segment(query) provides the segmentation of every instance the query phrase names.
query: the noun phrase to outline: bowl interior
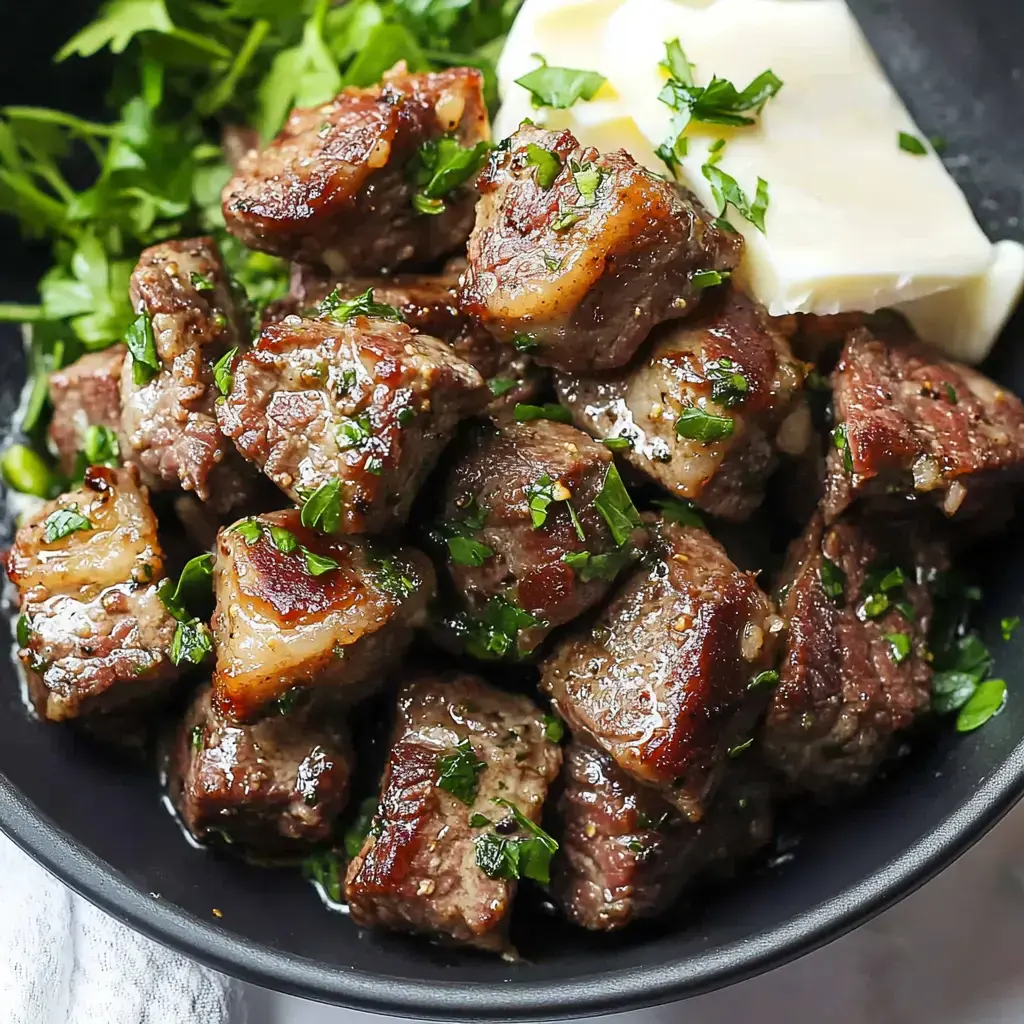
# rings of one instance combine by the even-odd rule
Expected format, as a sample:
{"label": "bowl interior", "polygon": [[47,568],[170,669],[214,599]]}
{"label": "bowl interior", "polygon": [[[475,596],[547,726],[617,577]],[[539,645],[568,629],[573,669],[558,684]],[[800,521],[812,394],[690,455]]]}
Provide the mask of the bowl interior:
{"label": "bowl interior", "polygon": [[[1011,693],[1006,711],[984,728],[963,738],[944,728],[935,742],[919,745],[865,799],[815,820],[780,861],[703,897],[685,914],[613,938],[588,936],[533,908],[524,922],[530,960],[513,964],[391,936],[361,934],[346,918],[329,914],[297,873],[248,867],[189,847],[163,806],[154,775],[127,769],[61,728],[34,723],[23,711],[5,629],[0,646],[0,825],[86,895],[164,941],[262,984],[353,1006],[448,1019],[470,1016],[549,1017],[636,1006],[706,989],[757,972],[826,939],[898,896],[948,861],[1014,801],[1024,780],[1024,630],[1006,644],[999,638],[1000,617],[1024,614],[1024,538],[1017,527],[981,552],[976,562],[984,592],[982,630]],[[902,4],[851,3],[924,131],[948,139],[948,158],[985,229],[994,237],[1023,237],[1024,79],[1014,73],[1024,32],[1024,11],[995,0],[903,0]],[[97,114],[100,103],[89,66],[73,62],[51,70],[48,57],[84,18],[91,4],[64,3],[45,26],[25,7],[8,12],[8,58],[0,68],[1,103],[58,104]],[[21,243],[8,223],[0,225],[1,300],[28,300],[46,254]],[[993,376],[1024,393],[1024,320],[1018,317],[987,367]],[[0,384],[0,419],[7,422],[16,404],[25,369],[16,330],[2,329],[7,369]]]}

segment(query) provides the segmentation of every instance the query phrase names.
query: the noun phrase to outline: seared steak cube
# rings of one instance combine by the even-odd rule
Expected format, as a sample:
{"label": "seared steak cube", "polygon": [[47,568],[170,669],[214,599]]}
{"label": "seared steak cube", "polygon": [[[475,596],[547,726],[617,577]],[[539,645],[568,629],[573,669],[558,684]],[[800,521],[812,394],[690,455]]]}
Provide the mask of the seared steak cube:
{"label": "seared steak cube", "polygon": [[[890,551],[877,527],[846,521],[827,527],[817,515],[791,549],[780,592],[780,611],[788,625],[778,683],[762,733],[763,757],[798,788],[827,796],[867,783],[894,747],[899,735],[929,709],[932,672],[926,644],[932,610],[928,588],[920,581],[946,565],[943,549],[915,535],[910,552]],[[900,548],[908,546],[905,533]]]}
{"label": "seared steak cube", "polygon": [[657,790],[693,822],[701,819],[732,751],[748,742],[754,723],[770,697],[763,673],[771,671],[780,622],[752,574],[738,570],[715,539],[699,528],[664,522],[652,524],[652,558],[629,578],[593,625],[565,636],[542,666],[542,689],[551,695],[559,714],[581,738],[609,754],[624,772]]}
{"label": "seared steak cube", "polygon": [[146,703],[164,694],[179,673],[169,656],[177,624],[159,599],[156,585],[163,573],[163,556],[147,494],[133,471],[95,467],[88,469],[82,487],[42,506],[19,530],[7,560],[7,572],[22,598],[18,629],[19,656],[27,671],[30,692],[40,714],[54,721],[100,712],[111,712]]}
{"label": "seared steak cube", "polygon": [[225,717],[212,699],[212,689],[205,685],[197,694],[177,730],[169,758],[169,792],[174,805],[190,833],[200,841],[218,833],[224,840],[271,853],[283,853],[330,838],[333,824],[347,803],[352,759],[348,730],[343,722],[308,703],[266,717],[251,725],[240,725]]}
{"label": "seared steak cube", "polygon": [[772,830],[770,785],[739,767],[731,769],[702,823],[692,824],[654,791],[622,772],[608,755],[576,740],[566,748],[559,808],[563,829],[553,889],[569,920],[591,930],[613,930],[669,910],[676,897],[711,871],[727,873],[770,841]]}
{"label": "seared steak cube", "polygon": [[742,236],[718,229],[693,196],[642,167],[623,151],[603,155],[593,148],[581,148],[571,132],[545,131],[526,123],[497,149],[479,183],[482,193],[468,250],[468,267],[461,286],[462,307],[502,341],[528,351],[540,362],[575,374],[612,369],[625,364],[656,323],[689,313],[700,289],[694,274],[729,270],[739,262]]}
{"label": "seared steak cube", "polygon": [[139,317],[132,329],[133,338],[122,371],[123,430],[127,440],[125,459],[138,465],[150,487],[191,490],[218,511],[226,511],[243,501],[252,476],[218,428],[214,410],[218,392],[213,368],[223,356],[249,340],[243,316],[236,305],[222,260],[213,239],[197,238],[162,243],[144,251],[131,278],[131,302]]}
{"label": "seared steak cube", "polygon": [[48,435],[57,453],[62,471],[69,475],[74,472],[79,452],[83,450],[88,427],[104,427],[116,434],[121,426],[120,381],[126,350],[123,345],[115,345],[102,351],[85,354],[72,364],[51,374],[49,378],[49,390],[53,411]]}
{"label": "seared steak cube", "polygon": [[282,697],[293,687],[328,687],[350,702],[381,684],[410,641],[414,627],[423,623],[434,588],[434,574],[428,558],[411,548],[394,549],[329,537],[303,527],[297,510],[286,510],[239,521],[219,534],[215,570],[216,608],[213,619],[217,656],[214,685],[220,709],[238,721],[249,721],[269,702]]}
{"label": "seared steak cube", "polygon": [[947,515],[975,513],[993,490],[1024,478],[1024,406],[1018,398],[972,368],[945,359],[913,338],[908,329],[894,326],[882,332],[860,329],[848,339],[832,378],[836,424],[828,457],[825,516],[831,522],[856,500],[905,508],[908,500],[927,500],[938,504]]}
{"label": "seared steak cube", "polygon": [[553,841],[538,840],[530,825],[539,823],[546,793],[561,764],[561,748],[546,739],[544,717],[528,698],[499,691],[473,675],[424,676],[404,686],[398,697],[398,718],[383,781],[378,812],[362,850],[349,866],[345,886],[351,916],[359,924],[427,934],[497,952],[508,948],[507,923],[519,876],[545,881]]}
{"label": "seared steak cube", "polygon": [[762,501],[765,485],[776,464],[778,449],[792,455],[804,451],[811,438],[811,421],[800,390],[804,365],[795,360],[783,335],[772,329],[762,308],[731,286],[707,297],[694,317],[661,328],[636,362],[623,370],[597,377],[558,376],[557,386],[561,400],[572,409],[575,423],[598,438],[623,438],[629,446],[622,454],[629,464],[680,497],[690,499],[712,514],[736,522],[747,518]]}
{"label": "seared steak cube", "polygon": [[221,426],[245,457],[258,464],[273,482],[299,503],[323,486],[340,484],[340,529],[344,532],[379,533],[403,523],[418,489],[462,418],[483,408],[491,395],[479,374],[438,339],[416,333],[402,322],[358,315],[343,322],[330,318],[306,319],[291,317],[265,328],[255,346],[236,363],[232,392],[218,408]]}
{"label": "seared steak cube", "polygon": [[[489,130],[480,72],[472,68],[451,68],[437,73],[409,74],[398,64],[377,87],[344,89],[335,99],[318,107],[295,110],[269,148],[244,155],[222,196],[227,228],[251,248],[329,267],[334,273],[374,273],[412,262],[428,264],[464,243],[473,224],[475,166],[483,162]],[[438,173],[459,148],[475,150],[467,174],[451,188]]]}
{"label": "seared steak cube", "polygon": [[[634,521],[615,537],[600,507],[619,481],[609,450],[569,425],[548,420],[508,424],[493,430],[474,430],[454,456],[444,484],[442,513],[433,533],[443,553],[461,611],[445,626],[453,644],[477,657],[522,657],[533,651],[552,629],[570,621],[601,601],[618,575],[636,561],[646,543],[646,533],[632,504],[628,505]],[[523,622],[519,631],[501,630],[491,621],[498,607],[514,609]]]}
{"label": "seared steak cube", "polygon": [[300,269],[298,275],[293,274],[293,295],[278,304],[273,319],[279,320],[289,313],[309,311],[335,289],[340,299],[351,300],[371,289],[374,301],[396,307],[410,328],[445,341],[459,358],[472,365],[488,383],[494,397],[487,411],[500,417],[519,402],[529,402],[539,394],[546,382],[547,372],[536,365],[528,355],[498,341],[475,320],[460,311],[457,296],[458,273],[446,272],[440,275],[398,275],[391,277],[346,279],[336,282]]}

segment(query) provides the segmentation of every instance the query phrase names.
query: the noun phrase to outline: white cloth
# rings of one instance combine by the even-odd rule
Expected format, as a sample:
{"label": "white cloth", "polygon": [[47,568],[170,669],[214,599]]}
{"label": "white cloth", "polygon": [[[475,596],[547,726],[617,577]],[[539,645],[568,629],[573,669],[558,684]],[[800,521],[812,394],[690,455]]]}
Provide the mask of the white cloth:
{"label": "white cloth", "polygon": [[0,834],[0,1020],[5,1024],[244,1024],[245,1014],[236,984],[137,934],[71,892]]}

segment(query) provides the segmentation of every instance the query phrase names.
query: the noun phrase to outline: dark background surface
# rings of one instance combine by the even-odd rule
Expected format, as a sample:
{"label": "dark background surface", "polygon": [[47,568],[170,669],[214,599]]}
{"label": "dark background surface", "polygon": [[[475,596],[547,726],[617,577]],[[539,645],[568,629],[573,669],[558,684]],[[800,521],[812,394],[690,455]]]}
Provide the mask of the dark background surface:
{"label": "dark background surface", "polygon": [[[999,617],[1024,613],[1024,537],[1018,523],[1012,533],[976,558],[985,592],[983,633],[1011,690],[1007,710],[979,732],[959,738],[946,729],[935,743],[920,745],[886,783],[858,804],[818,821],[786,860],[725,890],[684,918],[613,938],[589,937],[551,918],[520,920],[521,943],[531,960],[513,965],[477,956],[459,956],[401,938],[360,935],[348,921],[325,913],[313,891],[293,873],[247,868],[190,848],[160,804],[158,786],[151,774],[123,771],[84,746],[66,729],[31,722],[23,711],[5,637],[0,659],[0,824],[82,892],[153,934],[234,973],[244,973],[262,984],[358,1006],[453,1019],[465,1015],[568,1015],[662,1000],[737,979],[807,949],[891,900],[945,863],[1019,794],[1024,774],[1024,630],[1008,645],[999,641]],[[946,161],[963,186],[983,226],[994,237],[1024,237],[1024,4],[985,0],[970,3],[908,0],[902,3],[854,2],[853,7],[924,133],[947,138]],[[0,102],[64,106],[89,116],[102,114],[93,61],[51,66],[48,56],[84,21],[94,4],[13,5],[5,14],[5,58],[0,64]],[[0,224],[0,300],[32,300],[34,280],[46,265],[46,253],[21,243],[9,223]],[[1024,330],[1019,316],[988,365],[991,372],[1019,392],[1024,390]],[[0,417],[13,409],[24,370],[16,331],[3,329]]]}

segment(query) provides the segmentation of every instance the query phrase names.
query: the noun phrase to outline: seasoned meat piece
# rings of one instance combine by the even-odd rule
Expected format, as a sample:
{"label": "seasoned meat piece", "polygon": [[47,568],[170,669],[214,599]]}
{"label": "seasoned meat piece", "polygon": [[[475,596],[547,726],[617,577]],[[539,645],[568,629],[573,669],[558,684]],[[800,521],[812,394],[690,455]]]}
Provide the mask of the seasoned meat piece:
{"label": "seasoned meat piece", "polygon": [[528,698],[499,691],[473,675],[452,674],[445,676],[424,676],[404,686],[398,697],[398,718],[383,781],[379,808],[368,838],[348,869],[345,888],[351,916],[359,924],[428,934],[498,952],[508,948],[507,923],[516,888],[515,872],[499,873],[491,852],[531,836],[512,812],[514,806],[529,822],[539,823],[545,795],[561,764],[561,748],[546,739],[544,718]]}
{"label": "seasoned meat piece", "polygon": [[[443,511],[433,533],[443,548],[461,610],[448,625],[449,643],[480,658],[521,657],[530,654],[554,628],[572,620],[602,600],[618,575],[638,558],[646,544],[646,531],[638,524],[617,542],[596,503],[611,473],[612,488],[618,480],[609,450],[567,424],[539,419],[528,423],[512,423],[493,430],[474,429],[453,459],[443,486]],[[521,629],[508,631],[495,627],[503,609],[522,620]]]}
{"label": "seasoned meat piece", "polygon": [[341,531],[380,533],[403,523],[418,489],[452,435],[459,420],[483,408],[491,395],[479,374],[438,339],[414,333],[405,323],[354,315],[350,320],[288,318],[264,329],[256,344],[236,365],[232,392],[217,408],[221,426],[245,457],[259,464],[268,477],[298,503],[323,484],[341,481]]}
{"label": "seasoned meat piece", "polygon": [[102,351],[87,353],[69,366],[52,373],[49,378],[49,390],[53,413],[49,429],[50,440],[58,455],[62,471],[69,475],[74,471],[78,453],[83,447],[86,431],[91,426],[107,427],[116,432],[120,430],[121,416],[120,378],[127,349],[122,345],[115,345]]}
{"label": "seasoned meat piece", "polygon": [[164,695],[179,673],[169,656],[176,624],[159,599],[156,584],[163,572],[163,557],[146,489],[139,484],[135,471],[93,467],[87,470],[82,487],[46,504],[20,528],[7,559],[7,572],[21,596],[21,617],[18,624],[19,656],[26,668],[31,695],[41,716],[56,721],[83,715],[120,711],[129,705],[141,705]]}
{"label": "seasoned meat piece", "polygon": [[598,377],[558,376],[557,389],[562,401],[572,409],[575,423],[596,437],[626,437],[632,448],[622,454],[629,464],[679,496],[695,501],[701,508],[726,520],[741,521],[749,517],[763,499],[765,483],[777,464],[777,450],[796,455],[806,448],[812,436],[810,417],[802,396],[803,364],[795,360],[783,335],[771,329],[763,309],[731,286],[706,297],[696,316],[661,328],[638,360],[622,371]]}
{"label": "seasoned meat piece", "polygon": [[122,373],[123,429],[127,439],[126,460],[139,465],[149,486],[190,490],[221,513],[243,501],[254,477],[219,431],[213,409],[218,395],[213,372],[214,364],[231,349],[243,345],[247,339],[243,317],[237,309],[219,251],[211,238],[197,238],[162,243],[143,251],[130,283],[133,308],[145,317],[150,327],[154,344],[149,356],[160,367],[150,366],[135,356],[125,360]]}
{"label": "seasoned meat piece", "polygon": [[581,148],[570,131],[547,131],[525,124],[495,152],[479,183],[482,195],[468,249],[468,267],[461,286],[462,309],[485,325],[500,340],[530,351],[537,361],[569,372],[585,373],[621,367],[628,361],[655,324],[690,312],[700,289],[692,276],[703,271],[727,271],[739,263],[742,236],[719,230],[693,196],[642,167],[623,151],[609,154]]}
{"label": "seasoned meat piece", "polygon": [[914,339],[906,329],[875,333],[863,328],[849,337],[832,378],[836,426],[827,462],[825,517],[830,523],[858,498],[877,506],[906,508],[908,500],[924,499],[939,505],[948,517],[959,511],[964,518],[979,511],[993,491],[1024,478],[1024,406],[1017,397],[968,366],[946,360]]}
{"label": "seasoned meat piece", "polygon": [[733,748],[746,741],[769,696],[762,673],[771,670],[780,622],[752,574],[736,569],[716,540],[699,528],[660,521],[652,524],[652,559],[630,577],[592,627],[566,636],[542,666],[542,688],[552,696],[558,711],[576,733],[610,755],[624,772],[656,789],[692,821],[700,820]]}
{"label": "seasoned meat piece", "polygon": [[412,262],[422,264],[436,260],[464,243],[472,227],[475,196],[470,179],[448,189],[442,179],[432,181],[448,149],[480,147],[473,162],[482,162],[490,132],[479,70],[455,67],[436,73],[408,74],[401,63],[385,75],[381,85],[365,89],[347,88],[325,105],[293,111],[281,132],[265,150],[244,155],[223,194],[223,210],[228,229],[248,247],[328,267],[333,273],[375,273]]}
{"label": "seasoned meat piece", "polygon": [[271,853],[285,853],[329,838],[333,824],[347,803],[352,756],[347,727],[337,716],[326,715],[309,704],[265,717],[253,725],[239,725],[224,717],[212,699],[212,689],[206,685],[198,693],[177,730],[169,760],[169,795],[187,829],[200,841],[217,832],[227,841]]}
{"label": "seasoned meat piece", "polygon": [[459,274],[423,275],[397,275],[392,277],[348,279],[333,281],[299,268],[298,274],[293,274],[292,296],[276,304],[267,322],[280,321],[287,314],[308,312],[336,288],[340,298],[350,300],[371,288],[374,301],[395,307],[413,330],[442,339],[449,344],[457,356],[473,366],[488,383],[495,396],[487,410],[490,415],[500,416],[520,402],[529,403],[539,395],[546,383],[547,371],[537,366],[529,356],[499,342],[477,322],[459,311],[456,293]]}
{"label": "seasoned meat piece", "polygon": [[423,624],[435,584],[432,567],[425,556],[411,548],[394,549],[328,537],[303,527],[297,510],[286,510],[239,521],[219,534],[215,572],[216,608],[213,619],[217,656],[214,684],[220,709],[238,721],[250,721],[263,705],[295,687],[330,687],[351,701],[380,685],[411,639],[413,627]]}
{"label": "seasoned meat piece", "polygon": [[655,792],[622,772],[608,755],[576,740],[566,750],[559,810],[564,829],[552,888],[570,920],[584,928],[603,931],[621,928],[641,918],[664,914],[678,895],[712,870],[726,874],[769,842],[772,834],[770,787],[755,774],[732,766],[704,821],[694,825]]}
{"label": "seasoned meat piece", "polygon": [[783,773],[798,788],[827,796],[866,783],[894,748],[897,734],[911,726],[929,707],[932,673],[926,643],[933,606],[926,586],[917,581],[946,566],[943,548],[901,529],[902,548],[912,543],[910,552],[894,551],[878,528],[850,521],[826,527],[817,515],[791,549],[780,592],[780,611],[789,624],[778,684],[762,732],[764,759]]}

